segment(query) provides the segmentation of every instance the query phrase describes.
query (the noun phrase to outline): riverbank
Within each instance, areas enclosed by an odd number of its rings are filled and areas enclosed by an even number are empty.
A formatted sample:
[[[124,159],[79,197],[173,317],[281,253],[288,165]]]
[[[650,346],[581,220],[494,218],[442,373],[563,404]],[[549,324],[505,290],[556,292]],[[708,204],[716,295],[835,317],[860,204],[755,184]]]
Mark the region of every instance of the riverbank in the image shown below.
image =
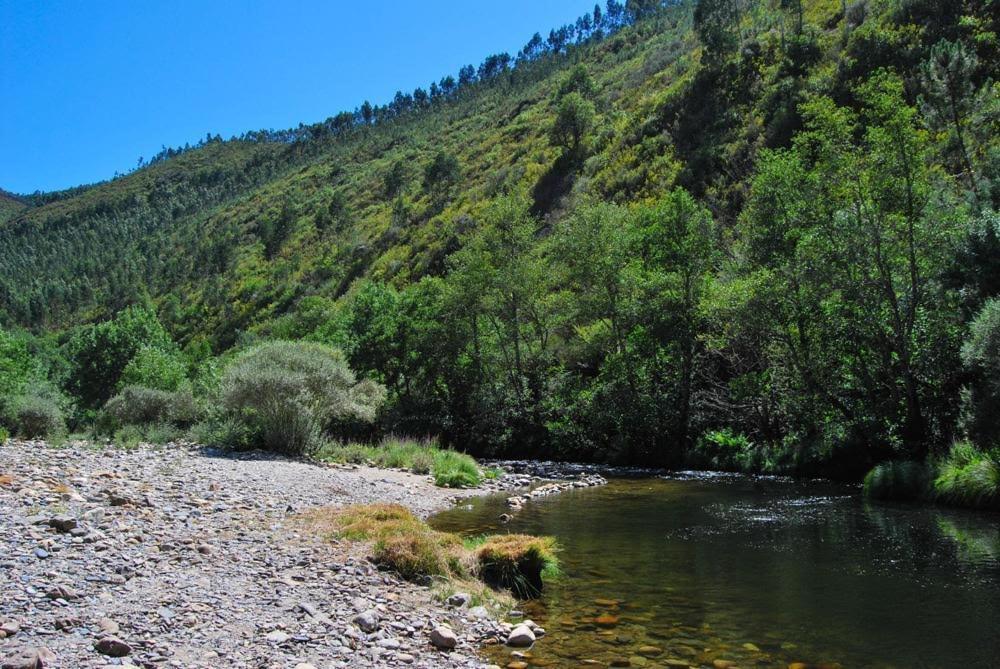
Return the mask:
[[[479,641],[497,635],[495,624],[468,611],[434,601],[429,590],[375,569],[358,545],[309,535],[293,520],[312,507],[388,502],[402,504],[422,518],[455,502],[457,491],[436,487],[428,476],[364,467],[334,467],[260,454],[230,455],[183,445],[122,450],[77,444],[56,448],[37,442],[10,441],[0,448],[0,535],[2,539],[0,598],[0,658],[9,663],[22,652],[42,654],[44,667],[103,667],[114,664],[174,667],[324,667],[482,667]],[[439,653],[431,644],[431,631],[446,624],[456,632],[457,649]],[[512,476],[479,489],[460,491],[462,497],[494,492],[504,484],[523,485],[526,477]]]

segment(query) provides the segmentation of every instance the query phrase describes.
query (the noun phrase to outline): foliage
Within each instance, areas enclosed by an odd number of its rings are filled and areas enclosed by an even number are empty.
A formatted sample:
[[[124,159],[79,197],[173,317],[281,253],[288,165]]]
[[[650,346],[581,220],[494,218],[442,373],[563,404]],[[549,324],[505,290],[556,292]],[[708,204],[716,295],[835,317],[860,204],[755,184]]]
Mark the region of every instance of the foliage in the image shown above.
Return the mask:
[[[113,319],[78,329],[67,344],[67,355],[72,364],[66,387],[84,408],[96,409],[109,399],[114,389],[118,387],[125,369],[141,350],[152,348],[166,350],[172,346],[169,336],[152,310],[144,307],[130,307],[118,313]]]
[[[467,455],[453,451],[440,451],[435,454],[432,469],[432,474],[436,485],[443,487],[458,488],[475,487],[480,483],[481,474],[479,468],[474,459]]]
[[[50,395],[31,393],[14,398],[11,402],[9,409],[11,427],[18,436],[34,439],[60,435],[65,433],[66,427],[64,412],[58,401]]]
[[[365,380],[359,382],[338,350],[318,344],[299,342],[271,342],[255,346],[242,353],[226,368],[220,383],[219,401],[221,413],[219,419],[246,426],[245,437],[223,444],[238,448],[255,447],[287,453],[306,453],[318,447],[323,434],[356,423],[372,423],[384,399],[384,389],[376,383]]]
[[[866,475],[863,483],[865,495],[871,499],[884,500],[911,501],[925,499],[929,492],[929,486],[932,476],[925,464],[912,461],[888,461],[877,466]]]
[[[170,425],[180,427],[188,427],[194,424],[199,416],[198,406],[189,388],[170,391],[133,385],[128,385],[106,403],[103,409],[108,427],[114,430],[123,426],[155,426]]]
[[[675,467],[743,434],[726,466],[853,478],[884,461],[940,459],[966,433],[985,449],[997,438],[995,377],[989,365],[990,300],[1000,295],[996,209],[1000,203],[997,17],[988,3],[701,0],[695,3],[613,1],[566,26],[535,35],[515,56],[498,53],[424,88],[288,131],[250,133],[232,141],[211,138],[186,151],[171,150],[129,175],[91,188],[14,198],[0,224],[0,322],[41,336],[14,335],[35,362],[28,378],[43,377],[73,393],[82,420],[118,388],[123,370],[148,346],[164,361],[178,355],[162,329],[180,343],[195,393],[213,401],[228,388],[219,375],[238,353],[272,339],[306,340],[342,349],[351,370],[386,387],[378,433],[441,435],[441,443],[477,454],[626,461]],[[261,411],[219,408],[199,431],[218,443],[261,445]],[[299,399],[274,425],[314,445],[324,430],[346,437],[344,425],[303,418]],[[172,385],[177,375],[162,383],[152,362],[146,385]]]
[[[521,599],[535,598],[542,591],[544,576],[551,577],[558,572],[558,561],[555,542],[553,538],[511,534],[486,537],[475,550],[475,554],[481,578],[493,587],[510,589]]]
[[[966,442],[959,442],[954,445],[946,457],[938,464],[937,475],[933,482],[933,491],[936,498],[945,503],[976,508],[1000,507],[1000,451],[984,452]]]
[[[341,444],[324,444],[316,454],[317,459],[335,462],[372,465],[376,467],[402,469],[418,474],[432,474],[436,485],[443,487],[474,487],[479,484],[482,474],[475,460],[464,454],[440,448],[435,440],[418,441],[390,436],[376,445],[367,445],[355,443]]]
[[[168,351],[151,347],[144,347],[137,352],[124,368],[119,383],[119,387],[132,386],[137,386],[170,392],[176,391],[186,381],[188,372],[187,365],[175,351]]]
[[[562,97],[558,104],[558,110],[551,131],[551,140],[554,145],[561,147],[571,152],[577,151],[593,127],[595,119],[595,111],[593,103],[585,100],[581,94],[576,92],[572,92]]]

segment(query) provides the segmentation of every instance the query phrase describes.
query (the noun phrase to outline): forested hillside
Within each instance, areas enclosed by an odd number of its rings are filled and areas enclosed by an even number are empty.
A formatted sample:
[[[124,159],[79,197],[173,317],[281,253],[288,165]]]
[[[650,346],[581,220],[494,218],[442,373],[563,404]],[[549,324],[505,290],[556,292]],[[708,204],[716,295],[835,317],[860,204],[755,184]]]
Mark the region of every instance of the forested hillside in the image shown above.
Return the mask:
[[[561,29],[535,35],[518,55],[499,54],[414,92],[285,132],[257,132],[162,155],[133,173],[71,195],[0,206],[0,364],[22,370],[8,388],[8,423],[16,429],[16,399],[35,386],[77,425],[90,425],[132,365],[130,383],[164,392],[188,392],[207,421],[228,359],[265,340],[306,340],[341,350],[353,371],[386,391],[374,432],[433,435],[473,452],[858,476],[883,460],[943,458],[954,443],[972,440],[976,467],[997,443],[1000,349],[1000,167],[997,8],[991,0],[711,0],[669,3],[612,0]]]

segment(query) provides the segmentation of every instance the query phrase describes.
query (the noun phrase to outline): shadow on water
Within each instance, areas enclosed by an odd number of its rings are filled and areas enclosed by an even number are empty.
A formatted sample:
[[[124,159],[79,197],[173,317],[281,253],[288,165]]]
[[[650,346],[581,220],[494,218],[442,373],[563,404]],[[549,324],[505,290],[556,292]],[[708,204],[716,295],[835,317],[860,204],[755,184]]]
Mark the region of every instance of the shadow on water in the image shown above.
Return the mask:
[[[532,666],[575,667],[585,660],[624,666],[712,666],[716,660],[742,666],[786,667],[797,661],[815,666],[872,667],[990,667],[1000,652],[1000,516],[920,507],[865,504],[856,489],[820,482],[729,476],[614,480],[607,487],[580,490],[532,502],[505,527],[497,519],[505,510],[503,498],[480,499],[436,516],[432,522],[437,528],[474,534],[509,531],[551,535],[560,539],[564,577],[549,586],[541,599],[523,604],[525,612],[549,631],[526,659]],[[487,651],[501,667],[510,661],[509,650],[496,647]]]

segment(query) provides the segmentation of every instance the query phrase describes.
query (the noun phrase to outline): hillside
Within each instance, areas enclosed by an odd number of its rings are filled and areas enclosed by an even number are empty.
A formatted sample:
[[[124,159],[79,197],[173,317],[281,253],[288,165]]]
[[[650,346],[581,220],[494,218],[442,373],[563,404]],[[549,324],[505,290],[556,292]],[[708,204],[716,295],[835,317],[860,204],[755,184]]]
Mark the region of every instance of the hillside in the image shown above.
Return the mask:
[[[81,324],[107,319],[129,304],[148,304],[193,365],[269,338],[312,340],[344,349],[352,368],[386,386],[389,400],[380,429],[442,435],[471,448],[504,452],[774,470],[835,469],[851,476],[890,456],[941,452],[956,438],[994,428],[958,422],[986,397],[981,368],[960,358],[974,318],[1000,287],[995,259],[997,185],[997,19],[987,0],[802,0],[704,0],[678,3],[614,2],[569,33],[531,41],[517,59],[493,56],[459,86],[453,81],[287,133],[211,142],[67,198],[0,217],[0,322],[67,342]]]
[[[18,198],[10,194],[0,190],[0,224],[13,218],[19,214],[28,206]]]

